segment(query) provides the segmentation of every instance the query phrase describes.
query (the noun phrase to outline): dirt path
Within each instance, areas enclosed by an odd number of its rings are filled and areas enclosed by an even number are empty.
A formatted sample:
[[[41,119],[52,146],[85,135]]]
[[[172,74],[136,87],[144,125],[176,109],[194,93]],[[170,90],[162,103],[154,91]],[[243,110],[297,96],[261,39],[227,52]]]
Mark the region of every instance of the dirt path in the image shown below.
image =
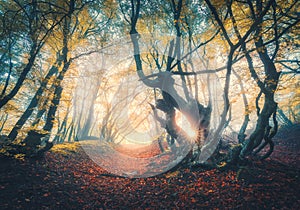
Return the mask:
[[[1,164],[1,188],[0,209],[129,209],[148,209],[166,208],[193,209],[205,208],[209,209],[218,208],[243,209],[297,209],[300,203],[299,198],[299,175],[293,171],[286,173],[286,169],[279,165],[267,162],[263,165],[259,165],[249,173],[256,173],[258,178],[249,182],[236,179],[237,175],[235,171],[220,172],[215,170],[205,171],[184,171],[151,178],[132,179],[108,176],[107,172],[95,164],[80,152],[68,157],[59,155],[49,154],[46,159],[34,163],[32,162],[21,163],[14,161],[5,162],[10,166]]]
[[[144,145],[122,145],[113,147],[106,143],[98,141],[90,142],[92,141],[84,141],[80,143],[86,154],[97,164],[109,172],[117,175],[122,176],[133,178],[137,178],[153,176],[158,175],[169,170],[178,164],[186,155],[190,150],[189,145],[175,149],[177,150],[168,151],[161,153],[157,145],[155,144],[143,146]]]
[[[282,155],[285,150],[277,149],[272,157],[264,162],[256,162],[249,168],[236,171],[200,170],[193,170],[188,169],[148,178],[136,178],[132,179],[114,176],[95,163],[78,144],[65,144],[65,148],[55,148],[39,160],[27,160],[23,161],[8,159],[0,159],[0,209],[217,209],[297,209],[300,205],[300,176],[299,159],[295,160],[296,165],[288,165],[289,161],[294,161],[293,156]],[[299,152],[291,147],[290,151],[299,158]],[[135,149],[135,155],[141,154]],[[278,145],[282,141],[277,141]]]

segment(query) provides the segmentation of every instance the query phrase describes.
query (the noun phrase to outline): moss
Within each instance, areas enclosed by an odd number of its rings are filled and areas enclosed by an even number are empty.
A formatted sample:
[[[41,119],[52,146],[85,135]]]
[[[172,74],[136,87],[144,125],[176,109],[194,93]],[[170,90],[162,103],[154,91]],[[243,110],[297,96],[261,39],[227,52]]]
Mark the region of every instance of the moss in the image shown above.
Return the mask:
[[[72,143],[67,143],[57,144],[52,147],[50,151],[56,153],[62,154],[64,155],[68,155],[68,154],[77,152],[80,146],[80,143],[78,142],[70,142]]]
[[[25,159],[25,154],[19,153],[20,154],[15,154],[14,157],[16,159],[24,161]]]

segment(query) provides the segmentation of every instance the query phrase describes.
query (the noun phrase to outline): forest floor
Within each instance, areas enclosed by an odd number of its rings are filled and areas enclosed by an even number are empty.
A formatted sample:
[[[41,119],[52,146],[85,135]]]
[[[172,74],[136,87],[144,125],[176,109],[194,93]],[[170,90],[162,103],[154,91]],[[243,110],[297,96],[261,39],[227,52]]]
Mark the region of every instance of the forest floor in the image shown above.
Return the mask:
[[[94,162],[86,153],[79,143],[66,143],[55,147],[42,158],[37,160],[29,159],[22,160],[5,158],[0,159],[0,209],[299,209],[300,203],[300,125],[279,132],[275,141],[276,147],[271,157],[262,162],[254,162],[251,166],[237,170],[228,170],[222,171],[214,169],[206,170],[198,168],[193,169],[184,169],[146,178],[129,178],[112,175]],[[145,158],[148,153],[158,152],[158,148],[135,148],[128,153]],[[127,152],[125,148],[119,148],[119,151]]]

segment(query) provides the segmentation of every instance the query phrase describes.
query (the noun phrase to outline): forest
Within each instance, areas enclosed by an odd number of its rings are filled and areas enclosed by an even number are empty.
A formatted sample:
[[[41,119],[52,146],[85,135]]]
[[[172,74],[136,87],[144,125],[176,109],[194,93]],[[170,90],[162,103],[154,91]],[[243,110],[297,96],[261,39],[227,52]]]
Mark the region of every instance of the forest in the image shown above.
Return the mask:
[[[0,209],[297,209],[300,204],[300,177],[300,1],[295,0],[96,0],[5,0],[0,3]]]

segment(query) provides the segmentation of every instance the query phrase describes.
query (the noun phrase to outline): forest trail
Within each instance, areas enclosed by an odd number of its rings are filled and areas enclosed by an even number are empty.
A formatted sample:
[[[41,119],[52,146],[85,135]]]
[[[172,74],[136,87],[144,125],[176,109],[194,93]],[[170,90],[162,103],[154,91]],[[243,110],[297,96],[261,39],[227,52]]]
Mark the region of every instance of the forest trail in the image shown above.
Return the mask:
[[[254,162],[251,167],[236,171],[232,170],[225,171],[196,169],[192,170],[186,169],[147,178],[125,178],[112,175],[94,162],[89,157],[79,143],[67,143],[54,147],[50,152],[46,153],[44,158],[37,160],[0,159],[1,163],[0,172],[0,209],[158,209],[201,209],[213,209],[218,208],[241,209],[297,209],[300,205],[300,193],[298,188],[300,184],[299,149],[299,126],[292,131],[278,134],[275,150],[271,157],[263,162]],[[140,149],[128,150],[128,154],[140,156],[142,151],[149,151],[146,146]],[[152,144],[153,155],[157,155],[159,151]],[[123,150],[126,148],[118,148],[119,152]]]
[[[296,124],[290,128],[281,129],[277,135],[274,140],[275,145],[275,149],[270,158],[271,160],[275,160],[282,163],[293,167],[300,168],[300,124]]]
[[[79,143],[81,147],[88,156],[98,165],[110,173],[125,177],[136,178],[146,177],[158,175],[169,170],[175,166],[183,159],[190,149],[189,145],[183,146],[172,150],[167,150],[167,145],[165,145],[165,152],[162,153],[160,150],[157,142],[149,145],[143,145],[127,144],[115,145],[100,141],[80,141]]]

